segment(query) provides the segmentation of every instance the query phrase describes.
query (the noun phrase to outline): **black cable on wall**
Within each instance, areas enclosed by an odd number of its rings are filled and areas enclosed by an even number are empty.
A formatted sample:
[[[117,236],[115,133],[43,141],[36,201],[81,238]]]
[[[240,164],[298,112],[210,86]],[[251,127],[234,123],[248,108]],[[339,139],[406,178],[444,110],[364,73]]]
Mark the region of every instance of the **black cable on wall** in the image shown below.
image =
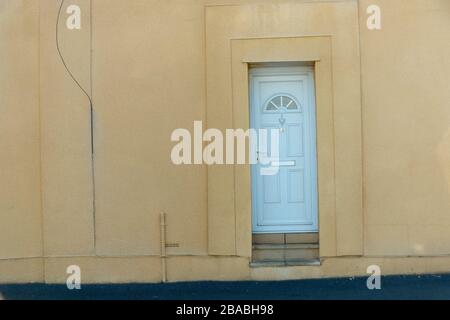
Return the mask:
[[[63,65],[65,69],[71,78],[89,100],[90,122],[90,128],[91,162],[91,170],[92,180],[93,196],[92,211],[93,209],[94,239],[94,251],[96,247],[96,227],[95,223],[96,221],[95,217],[96,211],[96,197],[95,193],[96,189],[95,178],[95,161],[94,124],[94,114],[93,103],[92,98],[87,91],[80,83],[76,78],[69,68],[65,60],[60,48],[59,37],[59,24],[61,16],[62,9],[65,3],[65,0],[62,0],[58,12],[56,22],[56,46],[58,54]],[[91,15],[90,24],[91,31],[90,36],[92,45],[92,17]],[[90,0],[90,9],[92,12],[92,0]],[[91,86],[92,84],[92,73],[91,75]],[[92,55],[91,58],[92,61]]]

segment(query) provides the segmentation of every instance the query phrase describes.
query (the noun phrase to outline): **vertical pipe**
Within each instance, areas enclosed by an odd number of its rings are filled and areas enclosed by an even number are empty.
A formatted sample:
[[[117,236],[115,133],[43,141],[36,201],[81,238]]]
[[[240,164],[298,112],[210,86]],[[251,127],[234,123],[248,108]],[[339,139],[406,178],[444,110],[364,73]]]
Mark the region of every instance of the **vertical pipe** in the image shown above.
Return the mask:
[[[161,249],[160,247],[161,253],[160,255],[161,259],[161,263],[162,281],[163,283],[167,282],[167,276],[166,259],[167,255],[166,254],[166,216],[165,212],[161,212],[160,217],[160,241]]]

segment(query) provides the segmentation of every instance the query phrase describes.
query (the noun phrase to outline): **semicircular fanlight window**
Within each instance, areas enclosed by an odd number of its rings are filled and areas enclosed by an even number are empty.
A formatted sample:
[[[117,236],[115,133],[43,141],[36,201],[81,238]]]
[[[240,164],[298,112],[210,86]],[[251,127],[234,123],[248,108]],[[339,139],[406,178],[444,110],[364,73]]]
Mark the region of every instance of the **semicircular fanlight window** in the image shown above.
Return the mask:
[[[286,95],[277,95],[271,99],[267,102],[264,110],[270,112],[279,111],[280,109],[284,109],[290,111],[297,111],[299,110],[299,106],[295,100],[290,97]]]

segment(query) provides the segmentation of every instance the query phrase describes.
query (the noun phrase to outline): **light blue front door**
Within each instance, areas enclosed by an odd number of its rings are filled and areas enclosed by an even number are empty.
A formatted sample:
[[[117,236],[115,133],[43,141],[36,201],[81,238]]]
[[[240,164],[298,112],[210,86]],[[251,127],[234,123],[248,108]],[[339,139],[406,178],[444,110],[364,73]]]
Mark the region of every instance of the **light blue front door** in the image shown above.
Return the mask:
[[[255,68],[250,70],[250,99],[251,127],[255,129],[274,129],[279,130],[279,161],[271,161],[270,166],[278,166],[278,173],[271,175],[262,174],[261,167],[268,166],[259,163],[252,166],[252,221],[254,233],[273,233],[318,232],[317,195],[316,133],[313,69],[309,67],[284,67],[282,68]]]

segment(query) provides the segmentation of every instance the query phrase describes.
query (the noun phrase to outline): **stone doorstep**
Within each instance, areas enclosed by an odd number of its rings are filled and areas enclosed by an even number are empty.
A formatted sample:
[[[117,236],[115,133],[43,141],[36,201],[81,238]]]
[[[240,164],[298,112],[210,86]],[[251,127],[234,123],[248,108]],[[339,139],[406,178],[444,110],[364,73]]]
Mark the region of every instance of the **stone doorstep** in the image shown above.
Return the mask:
[[[252,241],[253,244],[276,244],[303,243],[301,244],[310,243],[319,243],[319,233],[300,233],[286,234],[280,233],[278,234],[253,234]]]
[[[282,261],[258,261],[252,262],[250,263],[250,267],[254,268],[275,267],[280,267],[301,266],[320,266],[321,264],[321,260],[319,259],[306,259],[302,260]]]

